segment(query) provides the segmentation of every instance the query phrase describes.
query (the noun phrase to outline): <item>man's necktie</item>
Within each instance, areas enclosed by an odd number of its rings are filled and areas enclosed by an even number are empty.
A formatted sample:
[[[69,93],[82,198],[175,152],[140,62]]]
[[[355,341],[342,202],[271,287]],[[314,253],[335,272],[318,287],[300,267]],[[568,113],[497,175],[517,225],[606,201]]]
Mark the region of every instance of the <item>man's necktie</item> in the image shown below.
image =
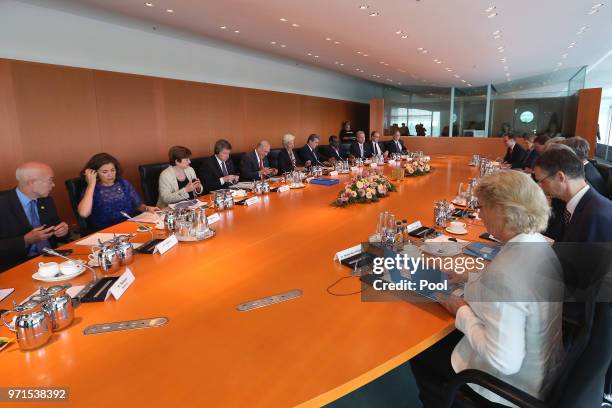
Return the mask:
[[[225,162],[222,161],[221,164],[222,162],[222,168],[223,176],[227,176],[228,174],[228,173]]]
[[[31,200],[29,204],[29,210],[31,223],[33,228],[41,227],[39,216],[37,210],[37,200]],[[35,255],[42,253],[42,249],[45,248],[50,247],[50,244],[48,240],[44,240],[33,244],[32,246],[36,252]]]
[[[569,224],[569,223],[571,219],[572,215],[566,208],[564,211],[564,217],[563,215],[565,225]]]
[[[396,141],[396,144],[398,152],[401,152],[402,151],[399,141]]]
[[[265,169],[264,168],[263,160],[261,159],[259,159],[259,169],[261,170]]]
[[[360,156],[362,159],[364,155],[363,152],[363,145],[361,144],[359,144],[360,152]]]
[[[378,155],[379,154],[378,147],[376,142],[373,142],[374,152],[375,155]]]

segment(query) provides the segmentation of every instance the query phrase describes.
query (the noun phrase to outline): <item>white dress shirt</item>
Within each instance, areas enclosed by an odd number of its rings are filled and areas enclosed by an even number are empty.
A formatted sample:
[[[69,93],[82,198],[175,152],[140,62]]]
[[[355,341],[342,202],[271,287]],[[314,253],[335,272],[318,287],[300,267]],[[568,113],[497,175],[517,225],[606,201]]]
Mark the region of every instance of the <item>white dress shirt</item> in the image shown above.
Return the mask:
[[[364,156],[364,144],[360,143],[358,143],[358,144],[360,151],[360,157],[363,158]]]
[[[216,155],[215,156],[215,157],[223,173],[224,165],[227,172],[227,168],[224,162]],[[219,180],[222,187],[225,183],[225,182],[222,176]],[[228,174],[229,176],[229,171]]]
[[[380,147],[378,143],[373,141],[373,151],[376,156],[381,154],[380,149]]]
[[[465,287],[465,299],[469,306],[461,306],[457,312],[455,326],[465,334],[455,348],[451,356],[452,366],[456,373],[471,368],[484,371],[538,398],[544,398],[555,379],[563,359],[563,350],[561,326],[562,318],[562,300],[563,289],[560,264],[553,250],[541,234],[519,234],[503,246],[501,250],[488,267],[479,273],[471,273]],[[470,385],[473,389],[484,397],[497,403],[513,406],[511,403],[480,386]]]
[[[576,193],[567,203],[566,205],[566,209],[570,214],[570,219],[583,196],[586,194],[590,187],[587,183],[583,188]]]

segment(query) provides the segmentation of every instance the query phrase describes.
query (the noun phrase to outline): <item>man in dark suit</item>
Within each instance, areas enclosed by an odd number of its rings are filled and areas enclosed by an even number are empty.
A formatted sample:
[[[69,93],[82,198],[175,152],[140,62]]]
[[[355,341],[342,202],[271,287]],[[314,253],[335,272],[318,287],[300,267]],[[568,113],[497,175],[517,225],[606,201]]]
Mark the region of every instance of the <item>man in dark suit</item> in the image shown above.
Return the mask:
[[[364,159],[371,156],[371,153],[368,144],[365,143],[365,133],[362,131],[358,131],[356,135],[357,140],[351,144],[350,149],[350,155],[354,158],[360,158]]]
[[[214,144],[214,155],[206,159],[202,164],[199,170],[198,175],[199,179],[202,180],[205,194],[215,190],[229,187],[240,179],[235,171],[232,160],[229,160],[232,147],[228,140],[220,139]]]
[[[340,139],[334,135],[329,136],[329,145],[319,148],[320,152],[320,156],[322,160],[328,162],[333,163],[340,160],[345,160],[341,152]]]
[[[262,140],[258,144],[255,150],[244,154],[241,161],[240,180],[247,181],[259,180],[268,177],[276,175],[278,171],[276,168],[271,168],[267,156],[270,151],[270,143],[266,140]]]
[[[517,142],[514,135],[504,135],[503,138],[504,143],[507,147],[507,151],[503,161],[511,165],[511,168],[520,168],[524,160],[526,153],[524,148],[519,144]]]
[[[69,231],[68,225],[59,219],[53,199],[48,195],[55,185],[53,179],[53,171],[47,164],[32,162],[21,165],[16,172],[16,177],[18,184],[15,189],[0,192],[0,272],[41,254],[43,248],[55,248],[58,243],[58,239],[67,236]]]
[[[550,146],[536,162],[534,170],[535,179],[545,192],[550,196],[565,202],[565,206],[562,217],[564,225],[563,232],[560,240],[567,242],[607,242],[612,241],[612,201],[601,195],[586,182],[583,164],[579,157],[567,146]]]
[[[400,131],[395,131],[393,134],[393,138],[391,142],[388,143],[388,151],[393,154],[396,153],[404,153],[407,151],[402,141],[400,135],[401,137]]]
[[[301,161],[305,167],[309,167],[315,165],[321,166],[323,164],[321,160],[318,155],[317,150],[320,138],[317,134],[311,134],[308,138],[306,144],[298,151],[298,155]]]
[[[371,134],[370,140],[367,144],[369,147],[369,157],[381,155],[385,157],[388,155],[388,151],[386,151],[384,147],[380,141],[380,133],[377,131],[372,131]]]
[[[561,143],[571,148],[583,163],[585,172],[585,180],[598,192],[603,195],[607,195],[605,182],[602,176],[594,165],[588,160],[590,149],[589,143],[583,138],[579,136],[568,138]]]

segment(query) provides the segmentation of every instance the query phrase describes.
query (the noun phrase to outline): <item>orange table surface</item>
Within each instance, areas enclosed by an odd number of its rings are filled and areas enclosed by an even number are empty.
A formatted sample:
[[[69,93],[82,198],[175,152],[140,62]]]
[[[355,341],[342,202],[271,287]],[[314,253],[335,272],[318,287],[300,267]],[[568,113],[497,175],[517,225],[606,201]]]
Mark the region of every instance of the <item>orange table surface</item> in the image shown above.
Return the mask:
[[[15,343],[0,353],[3,386],[69,387],[71,397],[66,405],[83,407],[122,406],[259,406],[263,407],[320,406],[338,398],[388,372],[444,337],[454,329],[454,319],[437,304],[398,302],[362,302],[360,295],[332,296],[325,289],[351,270],[332,260],[336,252],[364,241],[375,231],[379,212],[386,210],[409,222],[420,220],[428,226],[433,223],[433,200],[454,198],[459,183],[477,175],[475,169],[467,165],[469,157],[441,156],[432,158],[433,172],[427,176],[408,178],[397,184],[398,191],[376,203],[337,208],[330,205],[350,176],[341,174],[339,186],[308,185],[303,189],[265,195],[258,204],[220,212],[221,220],[212,226],[218,233],[213,239],[197,243],[182,243],[163,255],[138,255],[129,267],[137,278],[119,301],[82,304],[76,311],[76,319],[69,328],[54,334],[50,342],[38,350],[22,352]],[[15,293],[0,303],[0,308],[9,309],[13,300],[21,301],[42,284],[32,279],[39,257],[0,274],[0,288],[15,287]],[[83,329],[92,324],[167,315],[170,323],[160,328],[84,336]],[[304,291],[300,298],[248,312],[237,312],[236,307],[239,303],[294,289]],[[359,278],[343,279],[333,290],[342,294],[360,290]],[[126,221],[104,232],[134,232],[137,225]],[[475,240],[485,229],[480,225],[472,225],[466,238]],[[72,244],[76,256],[86,260],[87,247]],[[91,275],[86,273],[70,282],[74,285],[87,283]],[[137,241],[146,242],[149,234],[139,234]],[[11,335],[3,326],[0,335]]]

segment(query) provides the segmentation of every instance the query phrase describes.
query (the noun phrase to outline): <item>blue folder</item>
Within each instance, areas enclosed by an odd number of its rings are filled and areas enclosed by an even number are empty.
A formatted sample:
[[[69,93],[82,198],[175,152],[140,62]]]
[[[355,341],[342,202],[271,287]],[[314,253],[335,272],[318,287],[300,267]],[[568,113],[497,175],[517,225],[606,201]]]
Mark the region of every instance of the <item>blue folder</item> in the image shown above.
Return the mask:
[[[331,186],[335,185],[339,183],[339,179],[333,178],[314,178],[308,182],[311,184],[316,184],[320,185]]]

